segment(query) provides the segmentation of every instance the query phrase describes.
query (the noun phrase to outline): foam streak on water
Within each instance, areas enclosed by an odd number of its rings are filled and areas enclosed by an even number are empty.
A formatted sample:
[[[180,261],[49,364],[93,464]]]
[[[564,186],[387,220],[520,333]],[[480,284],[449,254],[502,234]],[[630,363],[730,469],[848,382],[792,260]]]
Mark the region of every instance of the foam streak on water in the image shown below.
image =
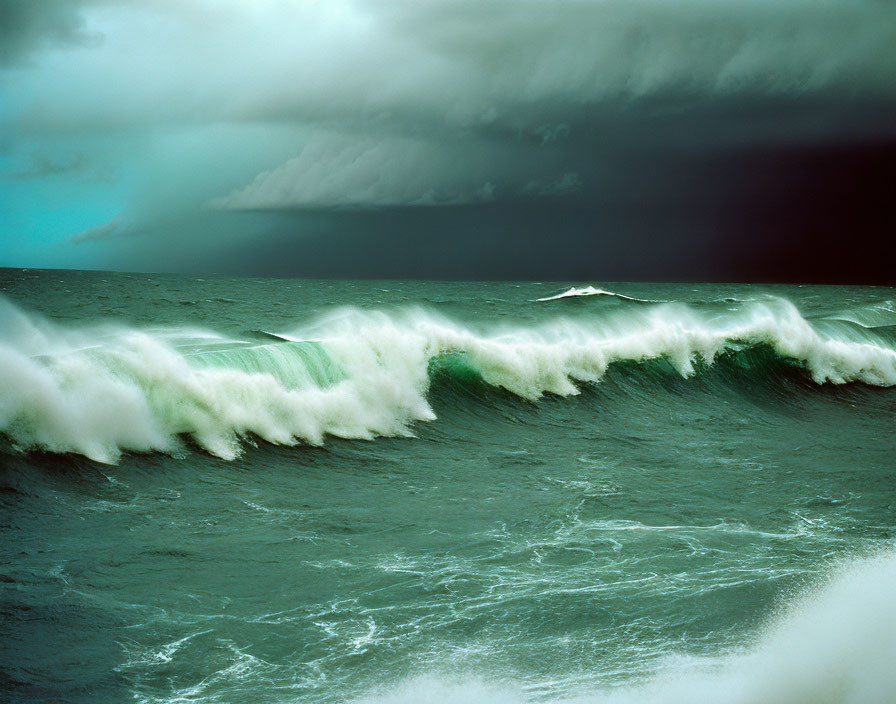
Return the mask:
[[[879,556],[840,566],[825,582],[787,606],[758,637],[755,644],[721,658],[669,657],[656,677],[647,683],[561,698],[548,697],[546,701],[574,704],[785,704],[881,704],[892,701],[896,688],[896,552],[891,550]],[[414,702],[437,702],[445,704],[524,703],[532,700],[524,687],[488,683],[481,680],[455,681],[446,678],[422,676],[385,692],[361,698],[358,704],[410,704]]]

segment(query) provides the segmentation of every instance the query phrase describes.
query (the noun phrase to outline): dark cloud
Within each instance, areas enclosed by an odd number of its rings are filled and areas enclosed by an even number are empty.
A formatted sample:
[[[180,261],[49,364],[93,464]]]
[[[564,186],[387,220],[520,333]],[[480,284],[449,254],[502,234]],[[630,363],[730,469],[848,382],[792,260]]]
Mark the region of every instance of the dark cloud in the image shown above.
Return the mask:
[[[890,165],[896,157],[895,141],[836,146],[742,148],[723,154],[688,153],[615,172],[613,180],[563,198],[516,199],[486,203],[422,208],[383,207],[370,211],[296,210],[241,212],[208,212],[150,231],[132,251],[115,255],[119,266],[139,270],[213,271],[236,274],[326,277],[467,279],[768,281],[893,284],[891,263],[896,255],[896,212],[892,207]]]
[[[309,141],[298,156],[273,170],[260,174],[248,185],[210,203],[214,207],[228,209],[348,208],[360,209],[396,206],[434,206],[490,202],[498,198],[559,195],[576,191],[581,185],[578,176],[555,154],[546,154],[543,149],[524,144],[503,144],[472,138],[439,141],[390,137],[378,138],[327,134]]]
[[[336,131],[400,131],[484,128],[491,126],[543,135],[558,128],[576,108],[660,97],[691,101],[702,97],[808,95],[829,92],[896,96],[896,58],[890,49],[896,39],[896,6],[885,0],[837,0],[820,5],[809,0],[683,0],[673,3],[662,0],[518,0],[433,0],[312,3],[163,1],[119,2],[90,2],[22,3],[34,28],[60,24],[71,39],[89,32],[105,36],[101,54],[79,59],[80,66],[60,66],[74,82],[70,87],[48,84],[19,116],[33,128],[60,129],[76,123],[80,128],[229,121],[285,121],[322,125]],[[75,90],[91,97],[60,110],[60,101],[72,102]]]
[[[110,265],[171,268],[202,261],[215,268],[301,274],[553,277],[600,269],[602,278],[676,276],[695,278],[702,269],[742,278],[741,263],[769,273],[765,255],[806,246],[807,237],[823,238],[848,222],[877,238],[884,222],[875,210],[886,174],[875,165],[872,144],[891,155],[896,131],[896,5],[888,0],[514,0],[335,0],[328,2],[153,0],[8,3],[4,62],[36,59],[0,74],[6,99],[0,130],[49,154],[102,152],[110,172],[132,175],[131,201],[120,205],[129,224],[102,223],[70,239],[109,253]],[[21,171],[36,179],[77,171],[63,159],[48,157]],[[864,184],[860,196],[844,191],[834,176],[839,167]],[[396,256],[375,255],[392,247]]]
[[[81,15],[81,4],[75,0],[3,0],[0,4],[0,66],[11,64],[20,61],[36,50],[58,44],[67,45],[81,43],[90,40],[90,35],[85,31],[83,19]]]

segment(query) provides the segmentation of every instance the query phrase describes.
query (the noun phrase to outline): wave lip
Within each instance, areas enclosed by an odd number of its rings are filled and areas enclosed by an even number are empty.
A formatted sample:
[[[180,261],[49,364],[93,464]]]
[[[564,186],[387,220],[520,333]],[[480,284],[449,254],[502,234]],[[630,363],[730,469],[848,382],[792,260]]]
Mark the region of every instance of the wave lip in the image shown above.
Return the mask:
[[[19,449],[39,448],[55,452],[75,452],[102,462],[115,462],[123,451],[175,451],[186,435],[213,455],[230,459],[239,454],[241,441],[251,434],[274,444],[322,443],[327,435],[358,439],[411,434],[412,423],[436,419],[428,399],[433,371],[463,376],[534,402],[545,394],[578,395],[583,384],[600,382],[612,364],[638,365],[660,359],[683,378],[691,377],[722,356],[763,348],[804,371],[816,384],[861,382],[879,386],[896,386],[896,351],[862,327],[859,332],[845,325],[816,329],[784,299],[769,299],[715,312],[698,311],[679,303],[640,306],[576,321],[558,317],[529,328],[508,328],[483,334],[422,310],[389,314],[348,309],[317,322],[313,335],[303,330],[276,336],[282,340],[259,345],[190,330],[74,329],[53,324],[0,302],[0,431]]]

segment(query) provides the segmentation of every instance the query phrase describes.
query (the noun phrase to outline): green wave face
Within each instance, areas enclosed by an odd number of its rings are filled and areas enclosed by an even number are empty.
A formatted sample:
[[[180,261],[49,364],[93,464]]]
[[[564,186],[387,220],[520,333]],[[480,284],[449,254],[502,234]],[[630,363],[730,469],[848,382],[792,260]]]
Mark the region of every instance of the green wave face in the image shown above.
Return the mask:
[[[287,389],[298,390],[315,387],[327,388],[347,378],[346,373],[330,356],[321,343],[313,341],[296,341],[266,345],[196,353],[187,356],[188,363],[195,368],[231,369],[248,374],[269,374]]]

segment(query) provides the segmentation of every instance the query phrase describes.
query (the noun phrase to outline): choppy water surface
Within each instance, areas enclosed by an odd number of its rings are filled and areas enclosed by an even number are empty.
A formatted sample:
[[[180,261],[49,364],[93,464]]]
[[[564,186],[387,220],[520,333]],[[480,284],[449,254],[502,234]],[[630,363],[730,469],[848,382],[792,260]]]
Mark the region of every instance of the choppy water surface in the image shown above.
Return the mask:
[[[0,687],[9,701],[274,702],[401,701],[888,702],[896,691],[896,509],[896,310],[894,289],[643,284],[471,283],[288,281],[7,270],[0,272],[0,399],[2,531]]]

